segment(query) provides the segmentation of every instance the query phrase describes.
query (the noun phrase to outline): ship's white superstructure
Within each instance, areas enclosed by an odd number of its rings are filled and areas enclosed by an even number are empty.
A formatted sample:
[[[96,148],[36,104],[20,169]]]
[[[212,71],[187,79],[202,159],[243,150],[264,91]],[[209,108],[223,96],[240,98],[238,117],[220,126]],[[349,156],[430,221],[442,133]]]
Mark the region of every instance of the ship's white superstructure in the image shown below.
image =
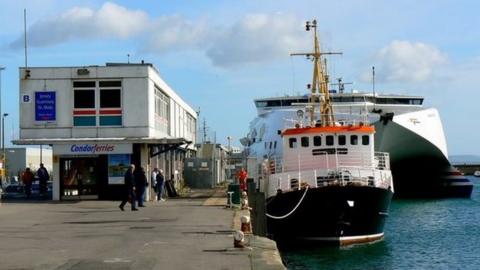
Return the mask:
[[[346,114],[353,113],[367,113],[370,122],[374,124],[377,131],[375,135],[375,145],[376,151],[389,152],[392,170],[397,195],[403,196],[430,197],[470,196],[472,185],[466,178],[456,179],[457,172],[450,164],[445,136],[439,112],[434,108],[423,108],[423,97],[417,96],[387,95],[374,95],[370,93],[353,92],[351,93],[332,93],[333,109],[336,115]],[[282,155],[283,151],[280,132],[288,121],[298,121],[298,112],[305,108],[304,104],[308,102],[308,96],[287,96],[274,98],[255,99],[258,115],[250,124],[250,130],[247,136],[240,141],[246,146],[249,157],[257,160],[258,168],[250,169],[250,173],[257,181],[261,176],[261,162],[267,158]]]

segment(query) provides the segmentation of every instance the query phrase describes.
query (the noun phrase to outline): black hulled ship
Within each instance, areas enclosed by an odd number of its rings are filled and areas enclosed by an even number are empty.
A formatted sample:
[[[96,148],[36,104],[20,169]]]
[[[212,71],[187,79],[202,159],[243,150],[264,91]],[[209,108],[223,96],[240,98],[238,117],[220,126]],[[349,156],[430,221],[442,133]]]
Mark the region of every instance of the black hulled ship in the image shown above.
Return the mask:
[[[374,241],[383,238],[383,229],[393,194],[393,183],[389,163],[389,154],[374,151],[375,126],[369,124],[366,115],[352,115],[334,116],[330,100],[326,70],[326,62],[322,57],[325,53],[320,52],[316,31],[316,22],[307,23],[307,30],[314,29],[315,49],[313,53],[301,54],[313,58],[314,66],[313,84],[310,86],[312,93],[304,111],[299,109],[297,121],[292,121],[293,127],[282,130],[283,154],[279,157],[273,157],[264,161],[265,190],[267,195],[266,209],[267,221],[267,233],[274,239],[281,242],[301,241],[346,244]],[[321,117],[315,119],[316,114]]]

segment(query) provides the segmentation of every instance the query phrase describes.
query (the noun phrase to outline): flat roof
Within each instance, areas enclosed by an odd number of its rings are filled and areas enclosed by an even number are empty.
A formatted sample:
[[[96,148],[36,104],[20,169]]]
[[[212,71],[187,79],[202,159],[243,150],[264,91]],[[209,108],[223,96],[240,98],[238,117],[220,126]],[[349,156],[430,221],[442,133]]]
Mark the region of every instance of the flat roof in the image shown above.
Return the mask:
[[[84,143],[122,143],[136,143],[159,144],[180,144],[178,143],[188,144],[192,142],[184,138],[159,138],[137,137],[139,138],[131,137],[125,137],[123,138],[51,138],[29,139],[25,139],[13,140],[12,143],[18,145],[24,145],[57,144]]]

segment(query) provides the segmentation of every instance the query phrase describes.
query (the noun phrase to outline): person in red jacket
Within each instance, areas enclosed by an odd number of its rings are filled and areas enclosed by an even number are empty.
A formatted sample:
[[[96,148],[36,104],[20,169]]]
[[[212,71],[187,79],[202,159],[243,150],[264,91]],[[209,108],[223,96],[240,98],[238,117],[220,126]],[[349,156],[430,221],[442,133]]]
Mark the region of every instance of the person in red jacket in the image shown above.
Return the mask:
[[[247,172],[244,167],[238,173],[237,177],[239,185],[240,185],[240,190],[242,191],[247,191],[246,180],[248,176]]]
[[[22,175],[22,181],[24,185],[24,190],[27,198],[30,198],[32,189],[32,184],[34,179],[34,175],[30,169],[30,168],[27,167],[25,171]]]

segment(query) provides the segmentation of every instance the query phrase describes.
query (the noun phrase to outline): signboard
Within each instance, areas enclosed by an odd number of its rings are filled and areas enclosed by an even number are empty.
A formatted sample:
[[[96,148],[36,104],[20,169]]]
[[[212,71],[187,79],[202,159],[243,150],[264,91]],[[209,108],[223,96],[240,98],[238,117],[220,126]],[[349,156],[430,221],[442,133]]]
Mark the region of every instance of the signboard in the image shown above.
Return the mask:
[[[68,144],[59,144],[53,146],[53,151],[55,155],[89,155],[112,154],[132,154],[132,144],[122,144],[100,143],[84,143],[78,142],[80,143]]]
[[[111,185],[115,185],[124,184],[124,175],[127,170],[128,170],[130,163],[130,154],[114,154],[112,155],[108,155],[108,184]]]
[[[31,96],[28,94],[23,94],[22,97],[22,103],[31,103]]]
[[[35,92],[35,121],[56,121],[56,92],[52,91],[44,91],[40,92]]]

